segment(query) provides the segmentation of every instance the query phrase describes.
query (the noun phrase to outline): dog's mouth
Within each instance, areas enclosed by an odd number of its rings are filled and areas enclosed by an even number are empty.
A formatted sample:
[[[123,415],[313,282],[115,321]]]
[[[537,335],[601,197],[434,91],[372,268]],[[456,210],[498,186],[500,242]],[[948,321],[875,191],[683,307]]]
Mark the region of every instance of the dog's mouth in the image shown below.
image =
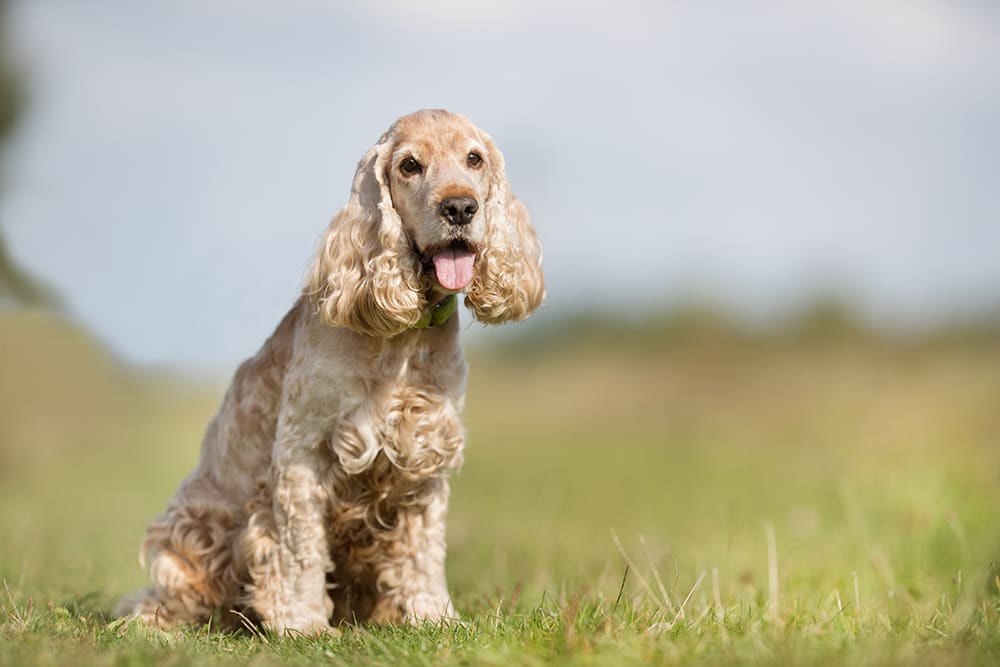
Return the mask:
[[[444,244],[433,246],[420,253],[425,268],[428,272],[432,269],[438,283],[447,290],[459,291],[465,289],[472,281],[477,252],[476,248],[468,242],[463,240],[454,240]]]

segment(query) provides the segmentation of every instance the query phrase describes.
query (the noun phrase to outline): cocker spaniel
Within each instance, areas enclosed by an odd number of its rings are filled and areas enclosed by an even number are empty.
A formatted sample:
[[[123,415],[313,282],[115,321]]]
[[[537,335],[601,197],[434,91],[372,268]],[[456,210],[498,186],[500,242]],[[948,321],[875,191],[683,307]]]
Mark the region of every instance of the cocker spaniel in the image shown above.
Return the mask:
[[[241,364],[203,440],[199,463],[148,530],[139,555],[153,585],[122,601],[118,611],[164,628],[226,616],[232,610],[275,631],[319,632],[347,621],[410,622],[455,617],[445,578],[445,519],[449,492],[448,477],[461,463],[465,436],[459,418],[464,402],[466,366],[460,344],[457,294],[480,322],[495,324],[527,318],[544,300],[541,248],[525,207],[510,192],[502,156],[490,136],[462,116],[441,110],[424,110],[398,119],[359,163],[347,205],[334,218],[322,238],[303,293],[256,356]]]

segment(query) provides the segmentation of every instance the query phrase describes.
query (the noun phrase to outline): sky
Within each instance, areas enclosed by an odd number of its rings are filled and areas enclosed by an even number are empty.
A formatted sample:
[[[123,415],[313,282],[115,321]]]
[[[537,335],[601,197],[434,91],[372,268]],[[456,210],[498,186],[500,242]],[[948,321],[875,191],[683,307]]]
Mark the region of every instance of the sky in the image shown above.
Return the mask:
[[[544,246],[549,300],[535,318],[541,322],[584,310],[629,316],[693,299],[709,299],[755,321],[778,317],[817,295],[837,294],[873,320],[890,327],[924,326],[1000,307],[1000,6],[995,2],[906,0],[769,1],[734,3],[617,0],[613,2],[376,2],[205,0],[22,0],[13,4],[10,24],[15,53],[29,87],[29,104],[17,134],[6,148],[0,224],[14,257],[58,291],[71,312],[125,359],[142,364],[224,369],[253,353],[292,303],[321,231],[346,200],[357,160],[396,118],[419,108],[442,107],[464,113],[498,140],[513,190],[529,206]]]

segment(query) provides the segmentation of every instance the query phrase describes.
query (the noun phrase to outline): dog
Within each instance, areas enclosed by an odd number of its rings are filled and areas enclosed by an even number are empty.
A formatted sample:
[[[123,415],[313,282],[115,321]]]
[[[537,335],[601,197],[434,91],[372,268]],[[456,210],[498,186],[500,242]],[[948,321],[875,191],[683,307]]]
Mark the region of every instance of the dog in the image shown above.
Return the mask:
[[[323,236],[300,297],[256,355],[239,366],[219,411],[206,429],[198,465],[182,483],[163,513],[150,523],[139,557],[153,584],[122,601],[117,612],[165,629],[239,615],[276,632],[319,633],[345,622],[417,622],[456,618],[445,578],[445,526],[450,476],[462,463],[465,436],[461,421],[467,371],[459,337],[458,297],[481,323],[497,324],[525,319],[545,299],[541,246],[524,205],[510,192],[503,156],[489,135],[460,115],[442,110],[424,110],[399,118],[359,162],[347,205],[335,216]]]

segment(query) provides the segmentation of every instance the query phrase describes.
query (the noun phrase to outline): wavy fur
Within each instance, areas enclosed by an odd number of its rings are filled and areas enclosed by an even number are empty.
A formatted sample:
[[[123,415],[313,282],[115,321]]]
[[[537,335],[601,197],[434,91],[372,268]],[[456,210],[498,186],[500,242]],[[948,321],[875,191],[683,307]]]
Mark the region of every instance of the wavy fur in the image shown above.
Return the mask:
[[[511,194],[505,171],[505,159],[490,136],[482,134],[490,154],[491,172],[489,197],[484,207],[486,219],[486,241],[478,263],[474,280],[467,294],[465,302],[479,321],[490,325],[523,320],[541,305],[545,295],[542,267],[542,249],[525,206]]]
[[[401,221],[393,205],[386,178],[386,168],[393,142],[393,135],[389,131],[359,162],[348,204],[335,216],[322,240],[320,249],[309,273],[306,290],[315,299],[322,318],[329,326],[342,326],[366,335],[387,337],[397,334],[417,323],[426,304],[422,297],[418,260],[410,251]]]

